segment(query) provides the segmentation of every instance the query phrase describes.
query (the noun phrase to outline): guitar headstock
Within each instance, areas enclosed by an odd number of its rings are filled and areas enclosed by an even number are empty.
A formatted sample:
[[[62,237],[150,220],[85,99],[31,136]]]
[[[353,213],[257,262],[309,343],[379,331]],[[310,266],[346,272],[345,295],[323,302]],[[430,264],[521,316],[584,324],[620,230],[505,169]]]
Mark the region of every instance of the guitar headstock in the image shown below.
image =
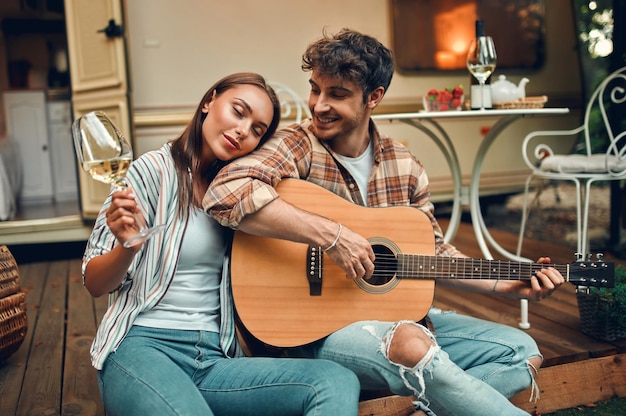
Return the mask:
[[[603,261],[600,256],[598,261],[577,261],[569,265],[569,282],[577,286],[597,287],[604,288],[610,288],[614,287],[614,263]]]

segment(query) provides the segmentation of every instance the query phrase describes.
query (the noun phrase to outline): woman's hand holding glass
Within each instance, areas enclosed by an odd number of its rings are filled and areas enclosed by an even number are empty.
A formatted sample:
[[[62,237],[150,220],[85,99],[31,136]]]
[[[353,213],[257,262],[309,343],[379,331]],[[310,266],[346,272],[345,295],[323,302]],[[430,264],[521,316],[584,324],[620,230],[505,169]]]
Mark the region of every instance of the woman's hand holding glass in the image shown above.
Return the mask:
[[[138,207],[131,189],[127,188],[114,191],[111,196],[111,203],[106,212],[106,222],[109,227],[118,240],[123,242],[136,241],[135,247],[141,243],[140,239],[133,240],[134,237],[141,233],[141,229],[140,224],[145,224],[145,220]],[[124,246],[128,248],[133,245],[125,242]]]
[[[163,230],[164,225],[147,228],[145,220],[138,207],[131,190],[127,186],[125,179],[126,173],[133,158],[132,146],[105,113],[97,111],[85,114],[74,121],[72,131],[76,153],[82,168],[96,180],[111,184],[114,188],[111,205],[107,211],[107,223],[117,238],[123,242],[124,247],[132,247],[143,243],[155,233]]]

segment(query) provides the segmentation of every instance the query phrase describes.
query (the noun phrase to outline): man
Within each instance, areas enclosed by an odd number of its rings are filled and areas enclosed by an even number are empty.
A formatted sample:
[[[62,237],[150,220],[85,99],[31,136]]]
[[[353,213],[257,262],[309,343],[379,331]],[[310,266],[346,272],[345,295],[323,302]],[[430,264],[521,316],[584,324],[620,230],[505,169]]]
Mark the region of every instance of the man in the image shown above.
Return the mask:
[[[464,257],[455,247],[445,242],[429,201],[428,179],[420,162],[402,145],[380,134],[370,118],[372,111],[381,101],[390,83],[394,70],[392,52],[375,39],[345,28],[334,36],[325,36],[309,46],[303,56],[302,69],[311,73],[309,105],[313,117],[282,131],[257,151],[231,164],[218,175],[205,196],[202,206],[222,224],[252,234],[289,240],[320,247],[345,271],[347,278],[371,277],[374,271],[374,255],[370,242],[347,227],[289,204],[281,199],[273,187],[284,178],[303,179],[317,184],[356,204],[374,207],[410,205],[424,212],[431,221],[435,236],[436,255]],[[299,350],[306,355],[334,360],[355,371],[363,389],[390,389],[394,394],[413,395],[418,399],[416,406],[432,415],[517,415],[526,413],[512,405],[507,399],[531,385],[542,358],[534,341],[519,329],[432,309],[424,322],[357,322]],[[538,300],[548,295],[565,281],[560,273],[552,268],[545,268],[529,281],[451,280],[447,284],[470,290]],[[550,262],[549,258],[541,258],[539,262]]]

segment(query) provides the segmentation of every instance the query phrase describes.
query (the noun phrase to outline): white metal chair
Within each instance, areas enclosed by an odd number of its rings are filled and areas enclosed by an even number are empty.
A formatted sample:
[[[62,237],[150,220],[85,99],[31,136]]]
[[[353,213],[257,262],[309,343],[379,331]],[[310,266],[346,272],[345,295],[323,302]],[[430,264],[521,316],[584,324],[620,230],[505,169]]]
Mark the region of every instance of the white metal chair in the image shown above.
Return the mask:
[[[563,180],[572,181],[576,186],[577,244],[577,251],[582,258],[589,255],[588,238],[588,226],[590,187],[593,182],[621,180],[626,180],[626,65],[607,76],[592,94],[586,106],[583,124],[573,130],[545,131],[538,131],[528,134],[523,141],[522,150],[524,161],[532,171],[526,182],[522,217],[517,250],[518,257],[521,252],[527,217],[529,211],[528,198],[531,181],[535,178],[547,180]],[[571,136],[580,134],[584,136],[584,148],[580,154],[556,154],[550,146],[537,140],[538,137]],[[599,116],[602,126],[602,133],[608,140],[608,147],[604,153],[592,153],[590,124],[592,119]]]
[[[298,95],[295,91],[284,84],[270,80],[268,83],[274,90],[279,98],[281,109],[281,118],[282,122],[292,122],[299,123],[304,117],[311,117],[311,114],[307,104],[303,98]]]

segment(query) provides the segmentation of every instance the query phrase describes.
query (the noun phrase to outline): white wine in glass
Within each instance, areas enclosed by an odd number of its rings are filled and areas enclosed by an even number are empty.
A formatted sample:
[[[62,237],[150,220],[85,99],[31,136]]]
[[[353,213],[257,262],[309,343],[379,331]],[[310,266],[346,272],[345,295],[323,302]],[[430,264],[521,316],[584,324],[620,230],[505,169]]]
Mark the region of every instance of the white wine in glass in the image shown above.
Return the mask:
[[[484,86],[487,79],[493,72],[495,70],[497,57],[493,40],[490,36],[480,36],[479,38],[473,39],[467,53],[467,67],[470,73],[479,81],[480,87],[481,104],[479,109],[484,110]]]
[[[75,120],[72,126],[72,133],[76,154],[83,169],[95,180],[110,184],[117,190],[127,189],[125,178],[133,158],[133,152],[130,144],[119,130],[105,113],[100,111],[92,111]],[[126,247],[131,247],[142,243],[155,233],[163,230],[165,225],[156,226],[151,228],[147,228],[145,222],[135,213],[135,220],[140,232],[122,244]]]
[[[124,157],[117,160],[103,160],[87,161],[83,162],[83,169],[94,179],[101,182],[112,184],[118,188],[124,188],[124,181],[126,173],[133,158],[126,158]]]

